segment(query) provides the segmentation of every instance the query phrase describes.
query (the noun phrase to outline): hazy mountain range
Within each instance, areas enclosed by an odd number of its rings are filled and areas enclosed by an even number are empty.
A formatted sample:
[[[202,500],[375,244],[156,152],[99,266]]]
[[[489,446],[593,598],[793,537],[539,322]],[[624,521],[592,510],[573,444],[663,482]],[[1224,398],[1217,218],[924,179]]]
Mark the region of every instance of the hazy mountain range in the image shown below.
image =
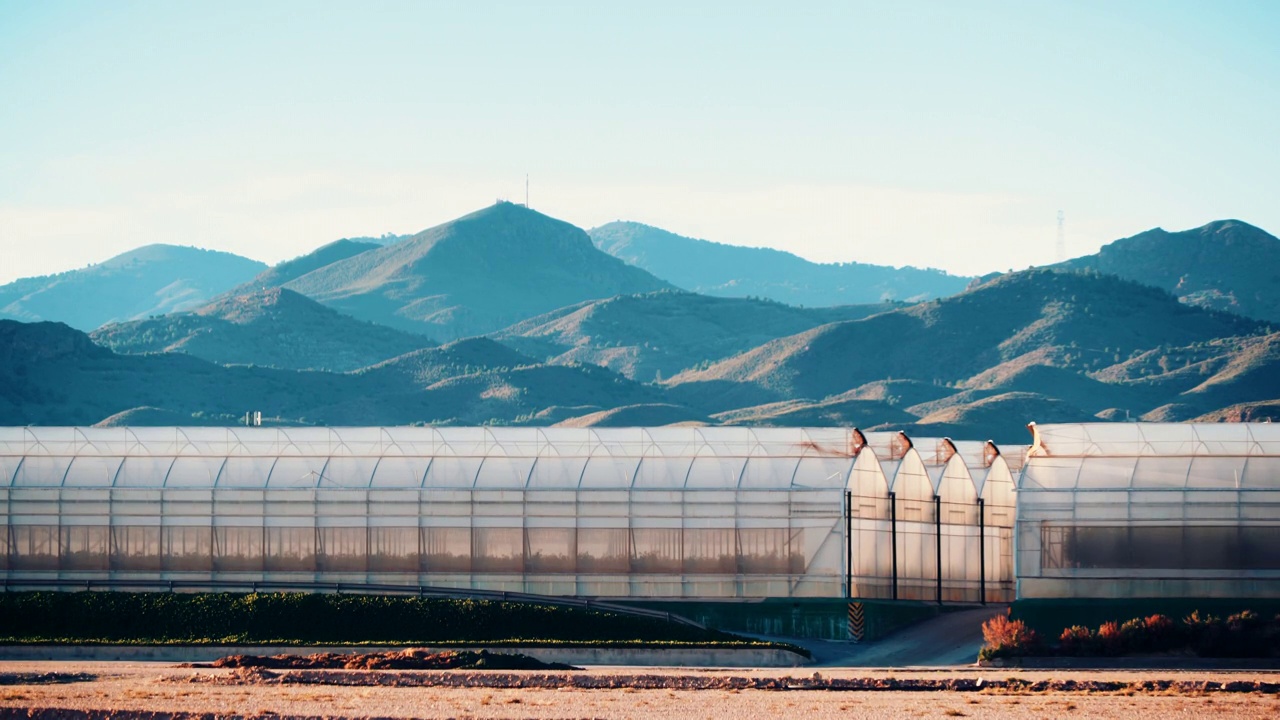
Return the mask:
[[[58,321],[56,297],[83,314],[65,316],[92,336],[56,323],[0,322],[0,424],[220,424],[259,409],[274,422],[308,424],[496,423],[576,426],[686,423],[846,425],[1022,443],[1026,421],[1260,419],[1280,408],[1280,333],[1273,332],[1278,239],[1236,220],[1178,233],[1150,230],[1054,268],[996,275],[977,281],[928,270],[802,263],[792,284],[843,299],[867,288],[838,278],[878,278],[874,297],[927,297],[921,302],[789,306],[758,290],[736,297],[690,292],[696,280],[748,276],[759,251],[691,240],[625,222],[586,232],[517,205],[502,203],[415,235],[341,240],[271,268],[223,254],[154,245],[84,270],[4,285],[0,297],[27,312],[39,300]],[[629,249],[659,255],[690,242],[689,260],[668,275],[623,263]],[[118,308],[154,306],[156,296],[168,302],[160,312],[127,315]],[[180,305],[154,288],[191,288]],[[82,305],[118,321],[98,328]],[[775,277],[785,280],[791,266],[778,259]],[[174,258],[186,257],[209,272],[203,275]],[[841,270],[824,290],[815,278]],[[238,270],[212,277],[223,264]]]
[[[99,264],[54,275],[21,279],[0,287],[0,317],[27,321],[55,320],[83,330],[91,330],[105,324],[195,308],[205,303],[214,296],[248,280],[267,267],[262,263],[225,252],[158,244],[145,246],[118,256]]]
[[[766,248],[749,248],[683,237],[661,229],[634,222],[614,222],[589,230],[593,242],[604,251],[664,279],[685,290],[721,297],[758,297],[806,307],[922,300],[951,295],[964,289],[971,278],[953,276],[939,270],[908,267],[898,268],[853,262],[824,264],[814,263],[787,252]]]

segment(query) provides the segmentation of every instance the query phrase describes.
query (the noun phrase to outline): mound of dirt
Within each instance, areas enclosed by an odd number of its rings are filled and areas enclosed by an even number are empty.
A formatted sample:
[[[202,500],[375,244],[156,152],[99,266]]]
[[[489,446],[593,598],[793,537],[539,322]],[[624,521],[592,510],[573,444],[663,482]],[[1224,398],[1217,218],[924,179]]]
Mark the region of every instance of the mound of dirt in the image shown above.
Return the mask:
[[[490,653],[486,650],[433,652],[411,648],[406,650],[375,653],[320,653],[308,655],[290,655],[286,654],[270,656],[234,655],[221,658],[210,664],[197,665],[193,667],[236,668],[378,670],[438,670],[461,669],[524,670],[575,670],[579,668],[559,663],[547,663],[522,654]]]

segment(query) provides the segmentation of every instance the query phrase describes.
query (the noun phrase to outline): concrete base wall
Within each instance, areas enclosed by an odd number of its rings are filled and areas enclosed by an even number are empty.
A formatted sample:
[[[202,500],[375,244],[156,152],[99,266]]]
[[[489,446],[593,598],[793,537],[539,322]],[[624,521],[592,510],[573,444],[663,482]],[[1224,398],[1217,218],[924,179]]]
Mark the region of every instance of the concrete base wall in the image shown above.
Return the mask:
[[[568,647],[430,647],[416,646],[431,651],[487,650],[496,653],[522,654],[544,661],[574,665],[637,666],[794,667],[808,663],[809,659],[788,650],[760,648],[602,648]],[[330,653],[368,653],[401,650],[406,646],[266,646],[189,645],[0,645],[0,661],[112,661],[177,663],[182,662],[211,662],[219,658],[236,654],[259,655]]]

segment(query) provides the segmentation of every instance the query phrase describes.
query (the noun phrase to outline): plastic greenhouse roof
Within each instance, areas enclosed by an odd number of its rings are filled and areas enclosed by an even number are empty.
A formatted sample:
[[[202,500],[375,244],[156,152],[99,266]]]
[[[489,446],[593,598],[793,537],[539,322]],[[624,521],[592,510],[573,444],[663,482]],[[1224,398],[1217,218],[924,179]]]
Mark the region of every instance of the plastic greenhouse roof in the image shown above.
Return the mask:
[[[659,427],[655,428],[360,427],[324,428],[152,427],[108,428],[52,427],[0,427],[0,486],[272,488],[335,487],[501,489],[547,488],[766,489],[844,488],[853,462],[849,429],[840,428]]]
[[[1280,424],[1260,423],[1090,423],[1032,425],[1033,443],[1028,454],[1029,460],[1039,457],[1112,457],[1175,456],[1280,456]]]

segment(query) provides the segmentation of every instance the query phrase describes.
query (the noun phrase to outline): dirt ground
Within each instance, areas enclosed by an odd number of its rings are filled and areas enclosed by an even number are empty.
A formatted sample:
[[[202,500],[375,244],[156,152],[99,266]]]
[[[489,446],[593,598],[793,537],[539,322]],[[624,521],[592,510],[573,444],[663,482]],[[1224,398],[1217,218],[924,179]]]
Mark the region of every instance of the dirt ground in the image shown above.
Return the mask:
[[[301,671],[267,672],[255,669],[191,669],[166,664],[90,662],[0,662],[0,718],[191,720],[215,717],[328,718],[777,718],[1065,718],[1171,719],[1204,716],[1239,718],[1280,718],[1280,672],[1178,671],[1023,671],[1004,669],[908,670],[820,669],[816,678],[811,670],[743,670],[593,667],[582,671]],[[962,687],[966,690],[813,690],[817,687]],[[741,689],[732,685],[772,688]]]

